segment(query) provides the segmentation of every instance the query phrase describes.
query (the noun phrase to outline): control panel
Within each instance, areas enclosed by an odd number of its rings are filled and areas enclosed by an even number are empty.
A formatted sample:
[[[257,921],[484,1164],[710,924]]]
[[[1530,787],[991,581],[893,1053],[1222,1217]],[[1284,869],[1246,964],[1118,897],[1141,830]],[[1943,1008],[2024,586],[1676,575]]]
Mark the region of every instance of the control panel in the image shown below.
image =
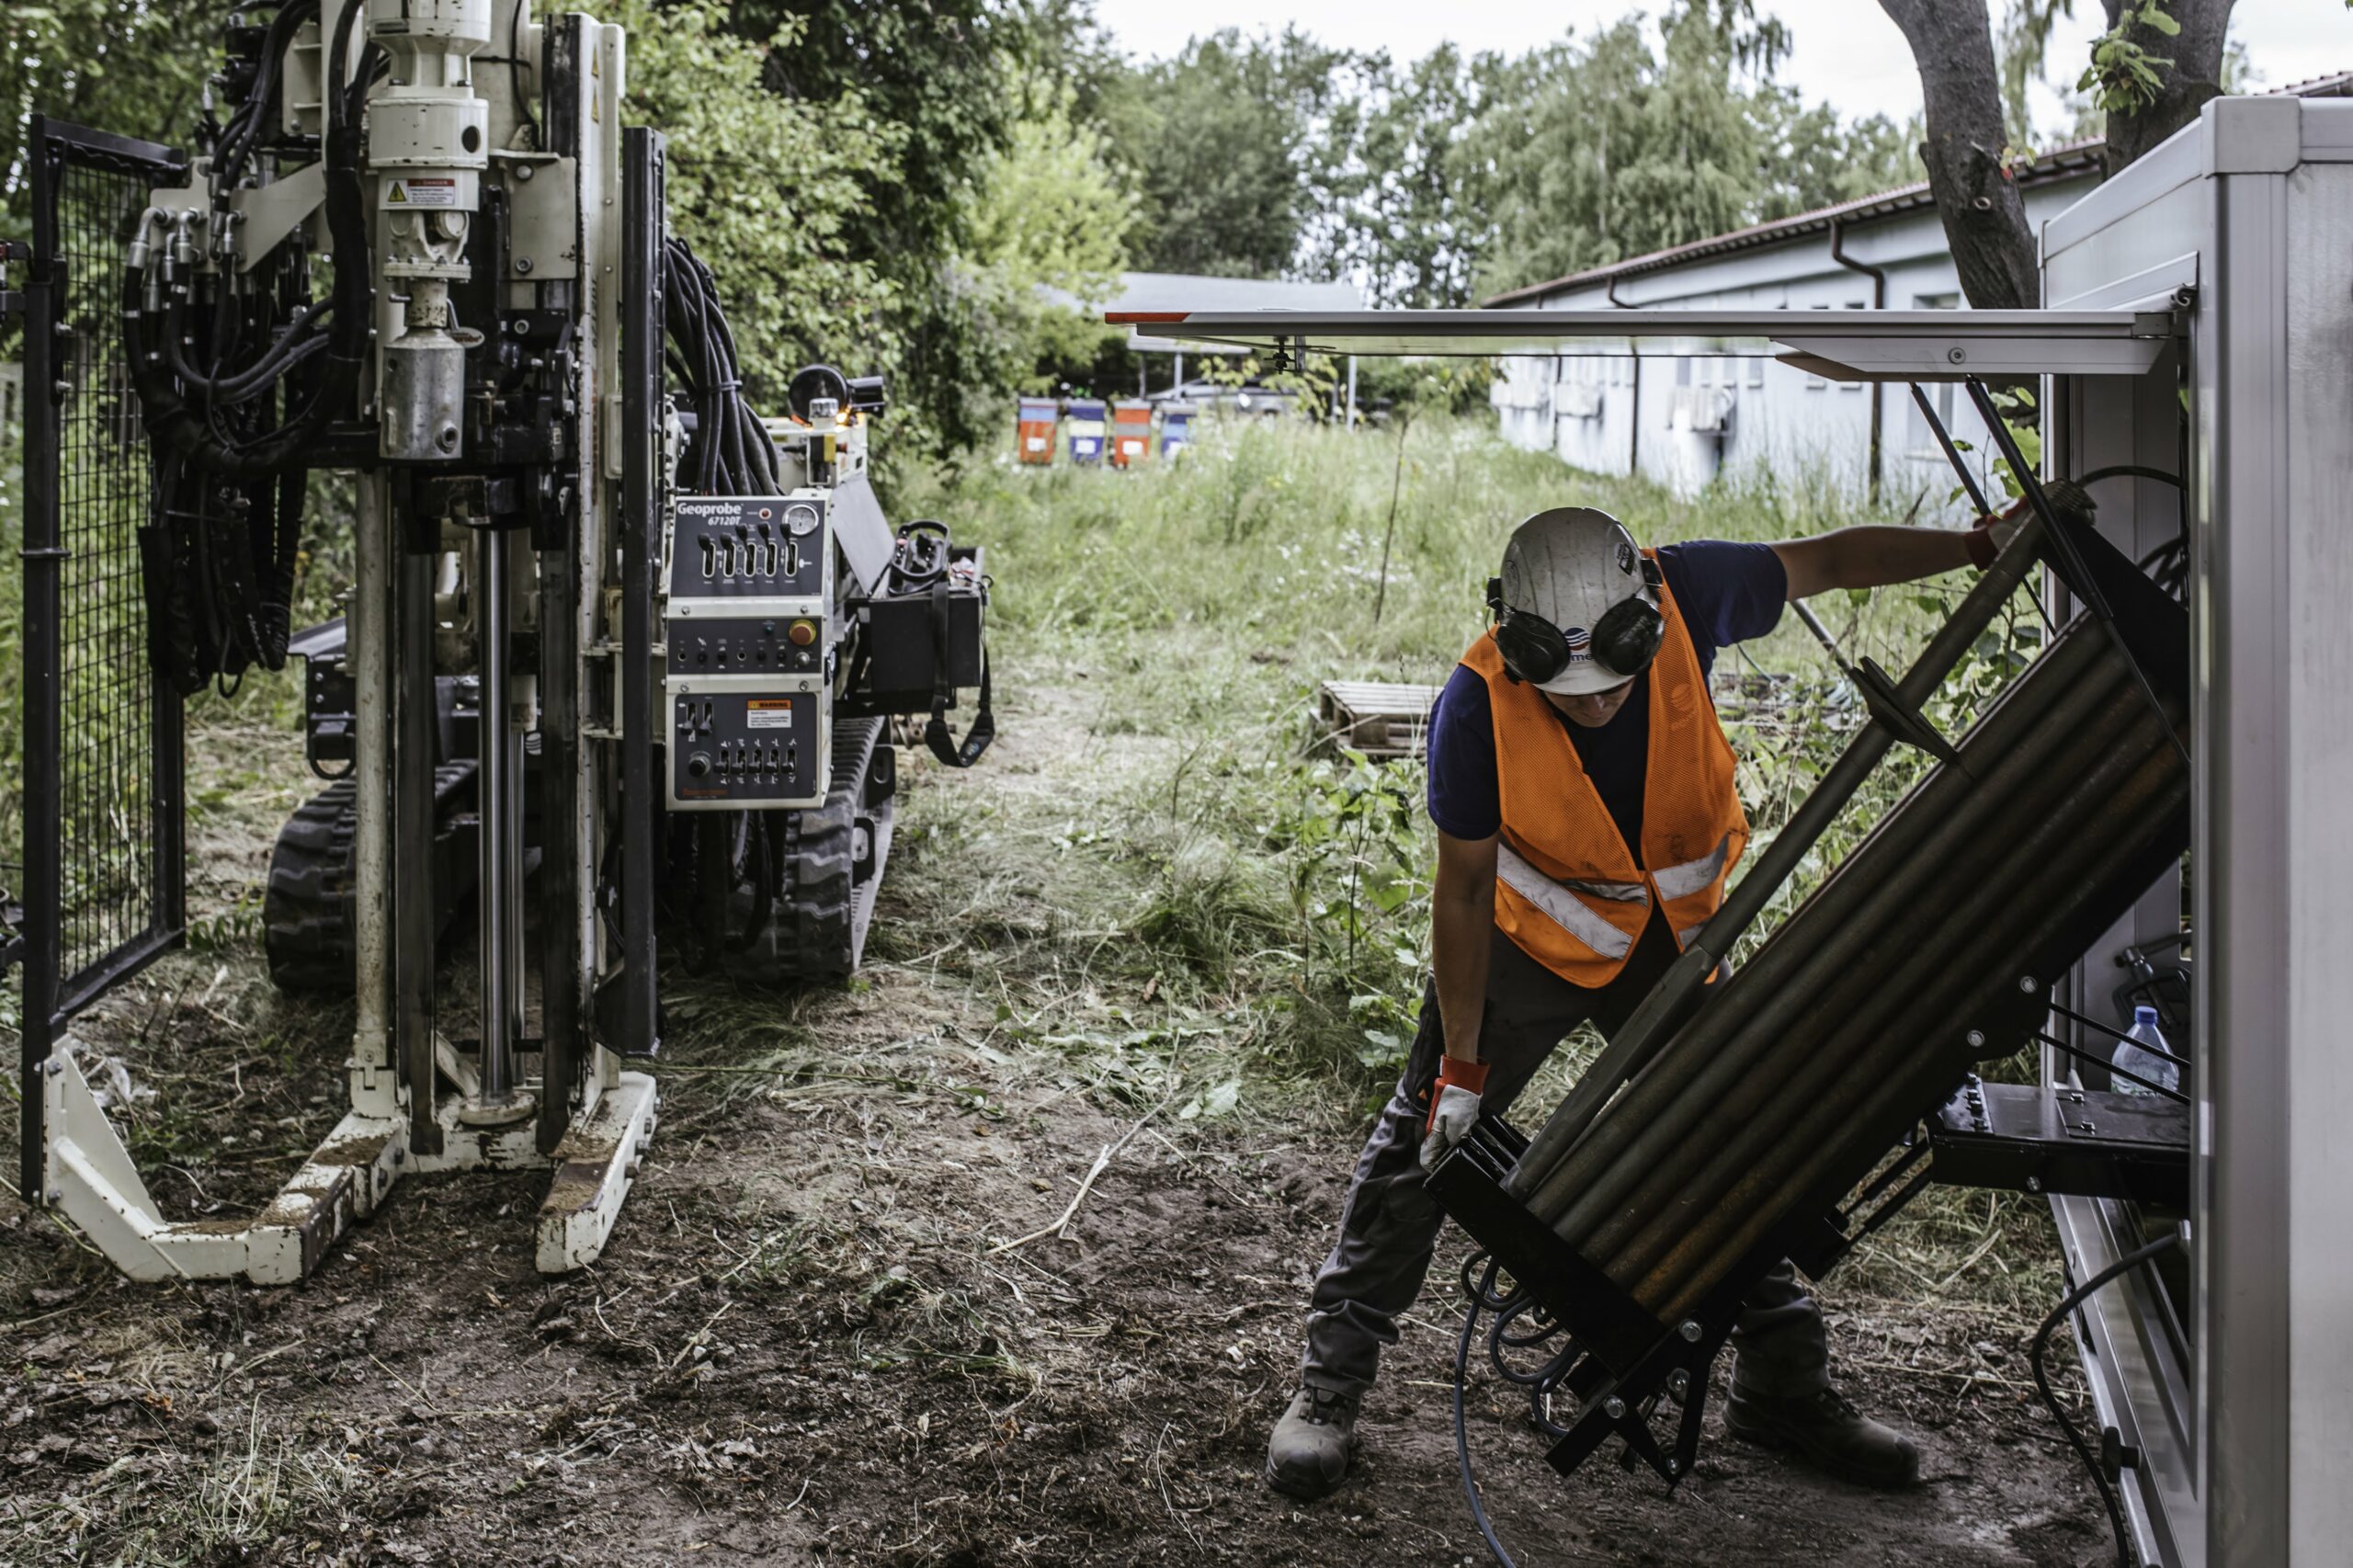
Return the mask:
[[[813,679],[792,689],[776,682],[733,676],[702,680],[675,679],[669,683],[669,709],[667,805],[674,810],[732,810],[813,807],[823,803],[829,781],[830,706],[825,690]]]
[[[675,674],[757,674],[774,671],[817,674],[823,666],[822,619],[813,616],[772,615],[745,616],[725,602],[687,601],[676,605],[669,619],[666,669]]]
[[[825,527],[829,493],[810,489],[781,496],[682,496],[675,502],[668,587],[672,600],[799,599],[814,614],[831,598],[833,566]]]
[[[822,805],[829,784],[831,710],[826,690],[836,629],[829,625],[836,564],[828,519],[834,497],[824,489],[806,488],[779,495],[679,497],[674,502],[666,557],[663,666],[667,699],[667,804],[674,810],[799,809]]]

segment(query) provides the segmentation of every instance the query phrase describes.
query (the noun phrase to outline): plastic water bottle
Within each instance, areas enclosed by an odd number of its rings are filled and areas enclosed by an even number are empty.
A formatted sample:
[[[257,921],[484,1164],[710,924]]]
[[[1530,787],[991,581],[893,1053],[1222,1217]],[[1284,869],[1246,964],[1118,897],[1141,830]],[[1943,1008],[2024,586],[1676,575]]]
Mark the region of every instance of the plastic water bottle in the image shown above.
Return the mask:
[[[2159,1053],[2169,1049],[2160,1028],[2156,1008],[2146,1005],[2136,1006],[2134,1023],[2112,1059],[2115,1065],[2171,1090],[2178,1089],[2179,1069],[2177,1063]],[[2152,1091],[2141,1084],[2118,1075],[2111,1085],[2119,1094],[2149,1095]]]

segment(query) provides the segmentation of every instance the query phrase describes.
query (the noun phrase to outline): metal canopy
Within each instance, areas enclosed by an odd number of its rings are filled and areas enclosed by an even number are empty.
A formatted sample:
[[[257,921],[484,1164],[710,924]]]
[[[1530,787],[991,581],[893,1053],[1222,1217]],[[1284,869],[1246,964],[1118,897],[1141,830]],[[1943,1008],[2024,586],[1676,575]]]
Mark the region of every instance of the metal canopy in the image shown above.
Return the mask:
[[[1299,311],[1107,312],[1107,324],[1148,326],[1157,337],[1237,348],[1341,355],[1427,356],[1771,357],[1841,381],[1914,381],[2036,374],[2132,375],[2145,372],[2179,328],[2169,311],[1859,311],[1625,310]]]

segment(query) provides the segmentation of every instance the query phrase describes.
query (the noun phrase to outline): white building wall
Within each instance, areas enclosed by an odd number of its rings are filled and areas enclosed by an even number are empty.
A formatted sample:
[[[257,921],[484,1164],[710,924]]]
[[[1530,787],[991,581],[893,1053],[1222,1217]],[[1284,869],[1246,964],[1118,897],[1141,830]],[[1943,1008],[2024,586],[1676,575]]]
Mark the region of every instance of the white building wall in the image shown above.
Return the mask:
[[[1881,498],[1889,505],[1924,517],[1965,515],[1966,500],[1954,500],[1951,471],[1906,387],[1833,382],[1773,359],[1708,357],[1566,355],[1505,359],[1492,396],[1506,438],[1528,449],[1552,448],[1570,466],[1605,474],[1640,472],[1688,497],[1714,483],[1826,488],[1847,501],[1860,501],[1870,491],[1871,406],[1880,406]],[[1519,303],[1518,309],[1603,310],[1613,308],[1847,310],[1871,307],[1875,279],[1832,259],[1828,233],[1813,233],[1749,250],[1711,256],[1620,280],[1612,298],[1605,281],[1565,288]],[[1925,209],[1847,225],[1843,250],[1849,260],[1882,269],[1887,309],[1960,308],[1960,288],[1936,212]],[[1957,387],[1937,383],[1923,387],[1984,483],[1991,445]],[[2031,187],[2026,192],[2029,221],[2037,228],[2091,187],[2089,176]]]

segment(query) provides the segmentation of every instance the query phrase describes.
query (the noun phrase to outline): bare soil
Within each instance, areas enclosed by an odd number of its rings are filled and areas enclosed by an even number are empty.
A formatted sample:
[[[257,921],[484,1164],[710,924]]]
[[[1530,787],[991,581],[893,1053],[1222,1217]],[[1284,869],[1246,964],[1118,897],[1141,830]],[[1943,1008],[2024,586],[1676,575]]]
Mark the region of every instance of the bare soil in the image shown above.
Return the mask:
[[[0,1397],[0,1562],[267,1563],[1472,1563],[1486,1560],[1459,1490],[1449,1411],[1453,1289],[1428,1293],[1366,1408],[1364,1459],[1337,1496],[1306,1506],[1270,1494],[1259,1477],[1267,1428],[1290,1387],[1310,1271],[1327,1247],[1362,1126],[1339,1094],[1273,1096],[1236,1115],[1183,1119],[1111,1050],[1063,1051],[1004,1030],[1000,995],[903,949],[855,990],[769,998],[676,976],[663,1126],[606,1256],[578,1276],[551,1281],[533,1271],[529,1227],[543,1174],[410,1178],[301,1286],[130,1285],[43,1213],[0,1205],[0,1354],[20,1375]],[[1523,1409],[1483,1375],[1472,1384],[1471,1435],[1485,1497],[1522,1564],[2079,1565],[2108,1551],[2096,1500],[2026,1386],[2027,1319],[1926,1290],[1916,1303],[1842,1294],[1835,1275],[1824,1293],[1844,1385],[1861,1405],[1917,1430],[1928,1454],[1924,1485],[1893,1497],[1848,1487],[1711,1431],[1698,1471],[1675,1494],[1604,1459],[1567,1481],[1550,1471]],[[210,935],[107,1003],[83,1032],[127,1068],[135,1143],[158,1199],[174,1215],[228,1214],[263,1202],[337,1114],[347,1012],[275,997],[233,911],[239,878],[215,875]],[[1001,790],[1039,788],[1054,741],[1009,720]],[[303,790],[286,736],[242,788],[277,812]],[[256,829],[204,819],[199,854],[258,871]],[[927,860],[912,844],[885,894],[885,919],[925,897]],[[1064,1233],[995,1251],[1060,1216],[1106,1145],[1118,1145]]]

